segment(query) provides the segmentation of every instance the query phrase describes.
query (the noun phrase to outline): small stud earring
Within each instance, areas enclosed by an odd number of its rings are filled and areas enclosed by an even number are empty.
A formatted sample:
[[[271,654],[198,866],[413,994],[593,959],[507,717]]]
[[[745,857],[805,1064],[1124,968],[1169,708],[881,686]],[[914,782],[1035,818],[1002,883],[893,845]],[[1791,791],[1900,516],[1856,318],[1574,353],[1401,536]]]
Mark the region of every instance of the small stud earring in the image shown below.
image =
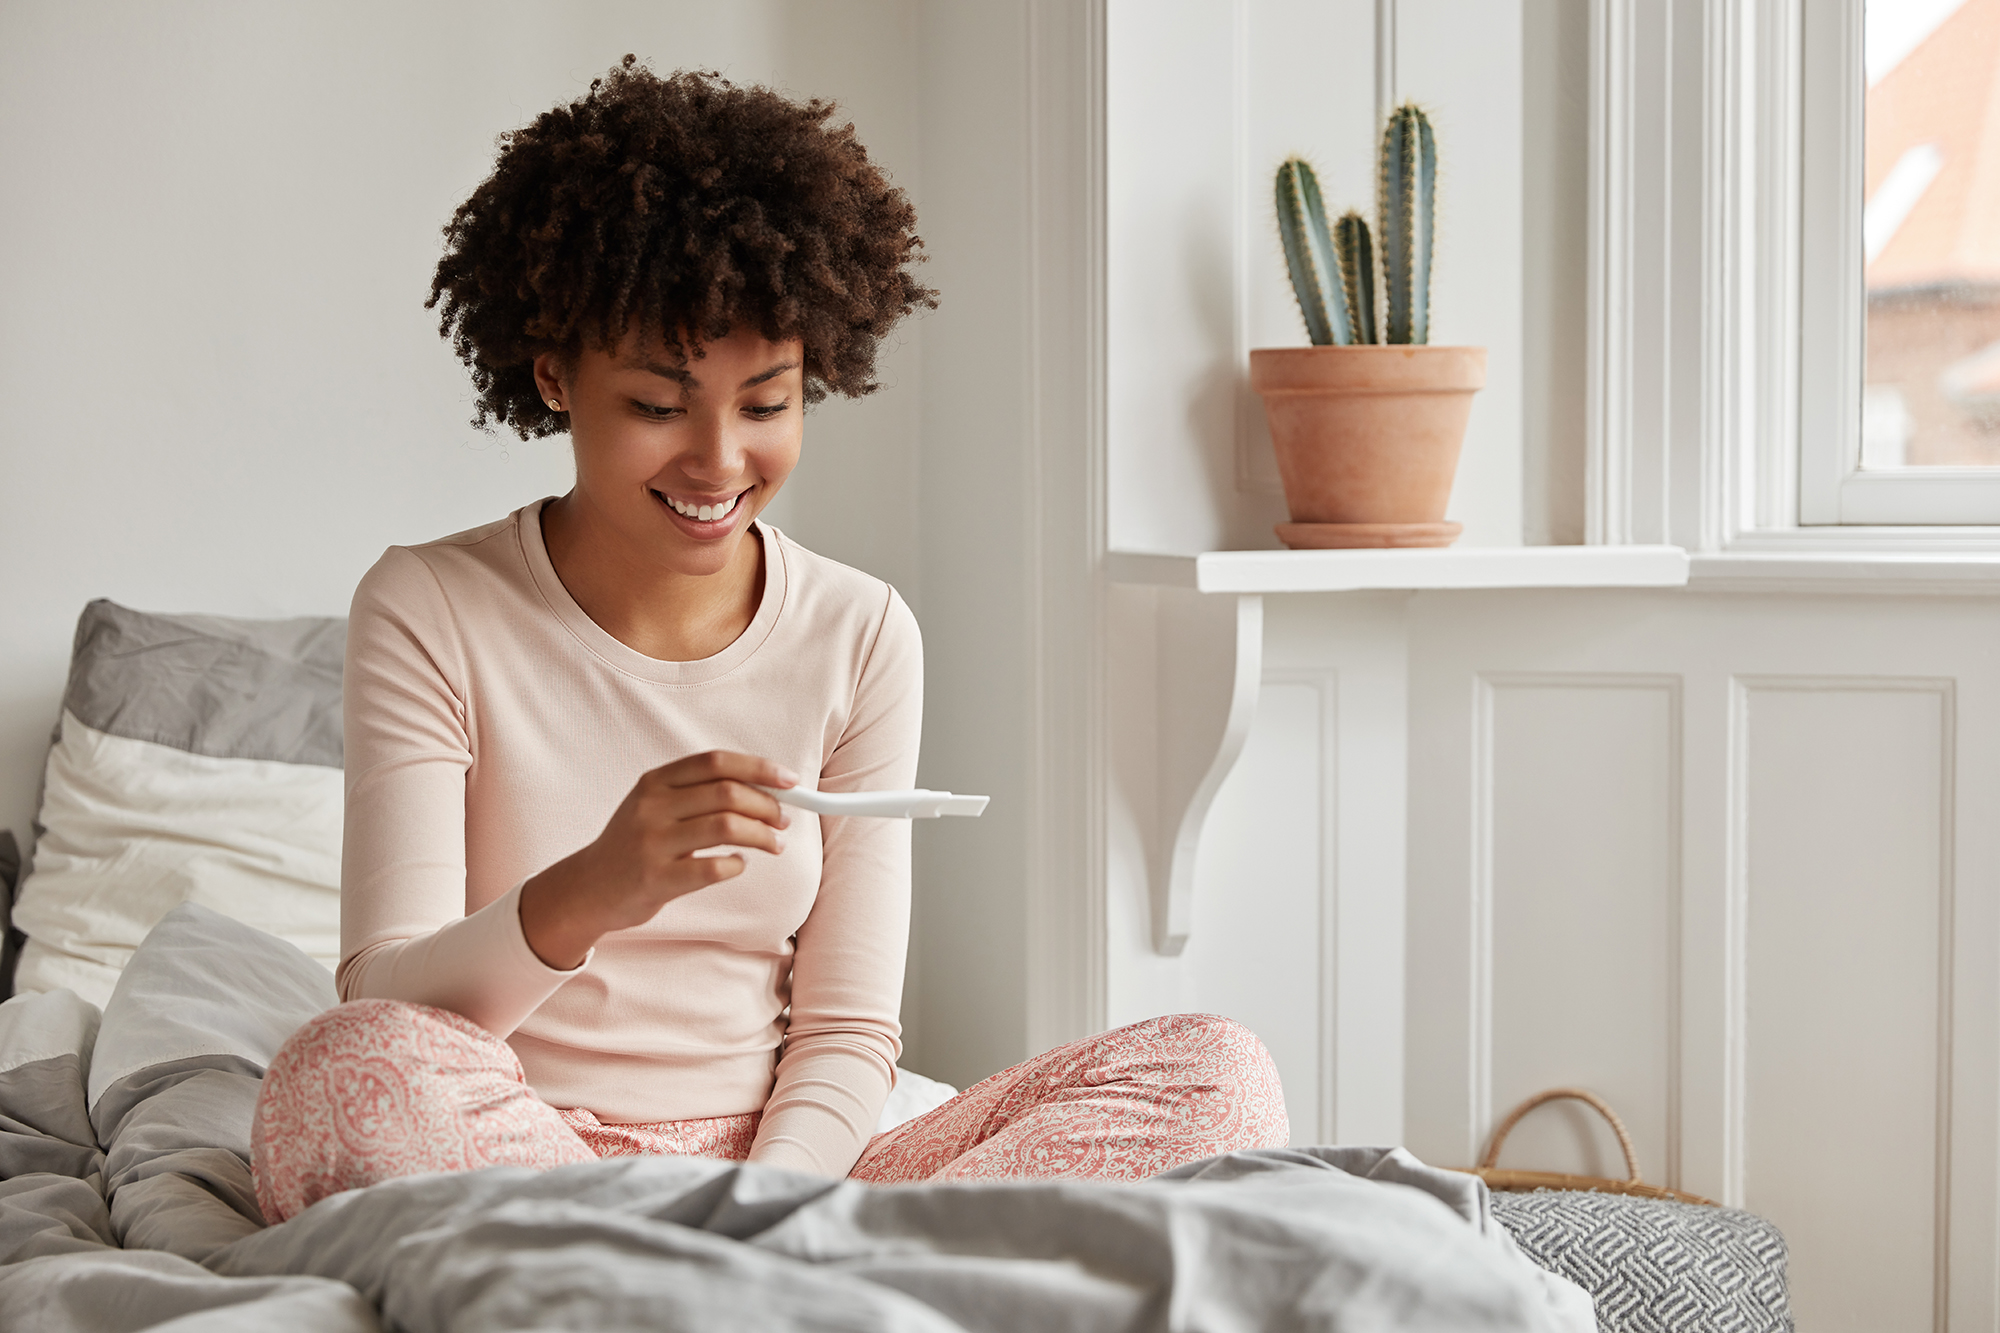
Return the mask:
[[[556,399],[552,398],[548,400],[548,407],[553,411],[559,412],[562,410],[559,403]]]

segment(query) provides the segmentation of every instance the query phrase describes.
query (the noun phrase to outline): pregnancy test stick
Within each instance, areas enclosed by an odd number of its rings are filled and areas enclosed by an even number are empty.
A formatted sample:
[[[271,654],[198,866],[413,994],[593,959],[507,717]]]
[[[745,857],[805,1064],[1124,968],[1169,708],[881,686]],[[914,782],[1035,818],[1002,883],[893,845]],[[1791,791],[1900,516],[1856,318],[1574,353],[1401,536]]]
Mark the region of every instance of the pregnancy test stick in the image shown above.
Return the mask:
[[[950,792],[918,789],[901,791],[825,792],[794,788],[783,789],[762,787],[782,803],[825,816],[860,816],[890,818],[931,818],[943,815],[977,817],[984,811],[990,797],[981,795],[956,795]]]

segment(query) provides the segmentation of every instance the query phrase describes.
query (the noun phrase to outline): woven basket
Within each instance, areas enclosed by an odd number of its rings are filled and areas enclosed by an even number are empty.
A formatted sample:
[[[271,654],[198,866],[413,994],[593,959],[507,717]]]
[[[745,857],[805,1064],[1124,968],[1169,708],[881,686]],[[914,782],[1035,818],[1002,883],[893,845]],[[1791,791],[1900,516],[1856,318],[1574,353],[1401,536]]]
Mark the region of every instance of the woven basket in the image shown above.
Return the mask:
[[[1601,1098],[1581,1089],[1561,1088],[1545,1091],[1528,1098],[1511,1112],[1496,1131],[1480,1165],[1469,1172],[1482,1178],[1491,1189],[1505,1191],[1557,1190],[1590,1191],[1717,1206],[1712,1199],[1643,1182],[1631,1136],[1618,1116]],[[1601,1114],[1616,1134],[1630,1178],[1624,1180],[1550,1172],[1528,1171],[1497,1168],[1496,1163],[1507,1135],[1528,1112],[1547,1102],[1569,1098],[1583,1102]]]

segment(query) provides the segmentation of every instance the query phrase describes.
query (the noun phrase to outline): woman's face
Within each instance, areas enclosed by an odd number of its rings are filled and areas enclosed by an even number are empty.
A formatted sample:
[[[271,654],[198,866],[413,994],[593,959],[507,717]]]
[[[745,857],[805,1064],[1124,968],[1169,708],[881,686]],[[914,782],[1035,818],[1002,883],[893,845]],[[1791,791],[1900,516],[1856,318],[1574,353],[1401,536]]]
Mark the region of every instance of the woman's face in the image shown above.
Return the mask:
[[[659,347],[631,334],[612,352],[586,347],[564,375],[553,356],[538,357],[533,368],[545,399],[555,399],[568,413],[578,478],[572,497],[591,527],[611,538],[627,556],[686,575],[714,574],[728,567],[751,520],[767,506],[798,462],[803,434],[802,344],[797,340],[769,342],[753,331],[738,330],[705,346],[678,369]]]

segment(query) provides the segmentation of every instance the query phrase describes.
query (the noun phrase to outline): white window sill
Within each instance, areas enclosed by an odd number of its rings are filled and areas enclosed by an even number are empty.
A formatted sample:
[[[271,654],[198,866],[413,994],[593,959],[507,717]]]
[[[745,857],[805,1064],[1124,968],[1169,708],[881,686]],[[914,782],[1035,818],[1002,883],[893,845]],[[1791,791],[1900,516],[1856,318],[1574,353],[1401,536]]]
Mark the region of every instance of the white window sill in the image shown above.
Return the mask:
[[[1907,595],[2000,595],[2000,551],[1939,549],[1919,551],[1867,551],[1853,550],[1733,552],[1692,557],[1688,589],[1705,592],[1851,593]]]
[[[1107,555],[1107,575],[1116,583],[1240,595],[1381,590],[1391,591],[1552,588],[1685,588],[1696,592],[2000,596],[2000,550],[1941,546],[1927,550],[1883,550],[1844,544],[1838,549],[1790,548],[1692,555],[1672,546],[1587,546],[1314,551],[1260,550],[1170,554],[1113,551]]]
[[[1670,546],[1546,546],[1540,547],[1487,548],[1218,551],[1187,555],[1110,552],[1106,571],[1112,582],[1188,589],[1206,593],[1249,594],[1383,590],[1682,587],[1688,582],[1689,558],[1681,548]]]

